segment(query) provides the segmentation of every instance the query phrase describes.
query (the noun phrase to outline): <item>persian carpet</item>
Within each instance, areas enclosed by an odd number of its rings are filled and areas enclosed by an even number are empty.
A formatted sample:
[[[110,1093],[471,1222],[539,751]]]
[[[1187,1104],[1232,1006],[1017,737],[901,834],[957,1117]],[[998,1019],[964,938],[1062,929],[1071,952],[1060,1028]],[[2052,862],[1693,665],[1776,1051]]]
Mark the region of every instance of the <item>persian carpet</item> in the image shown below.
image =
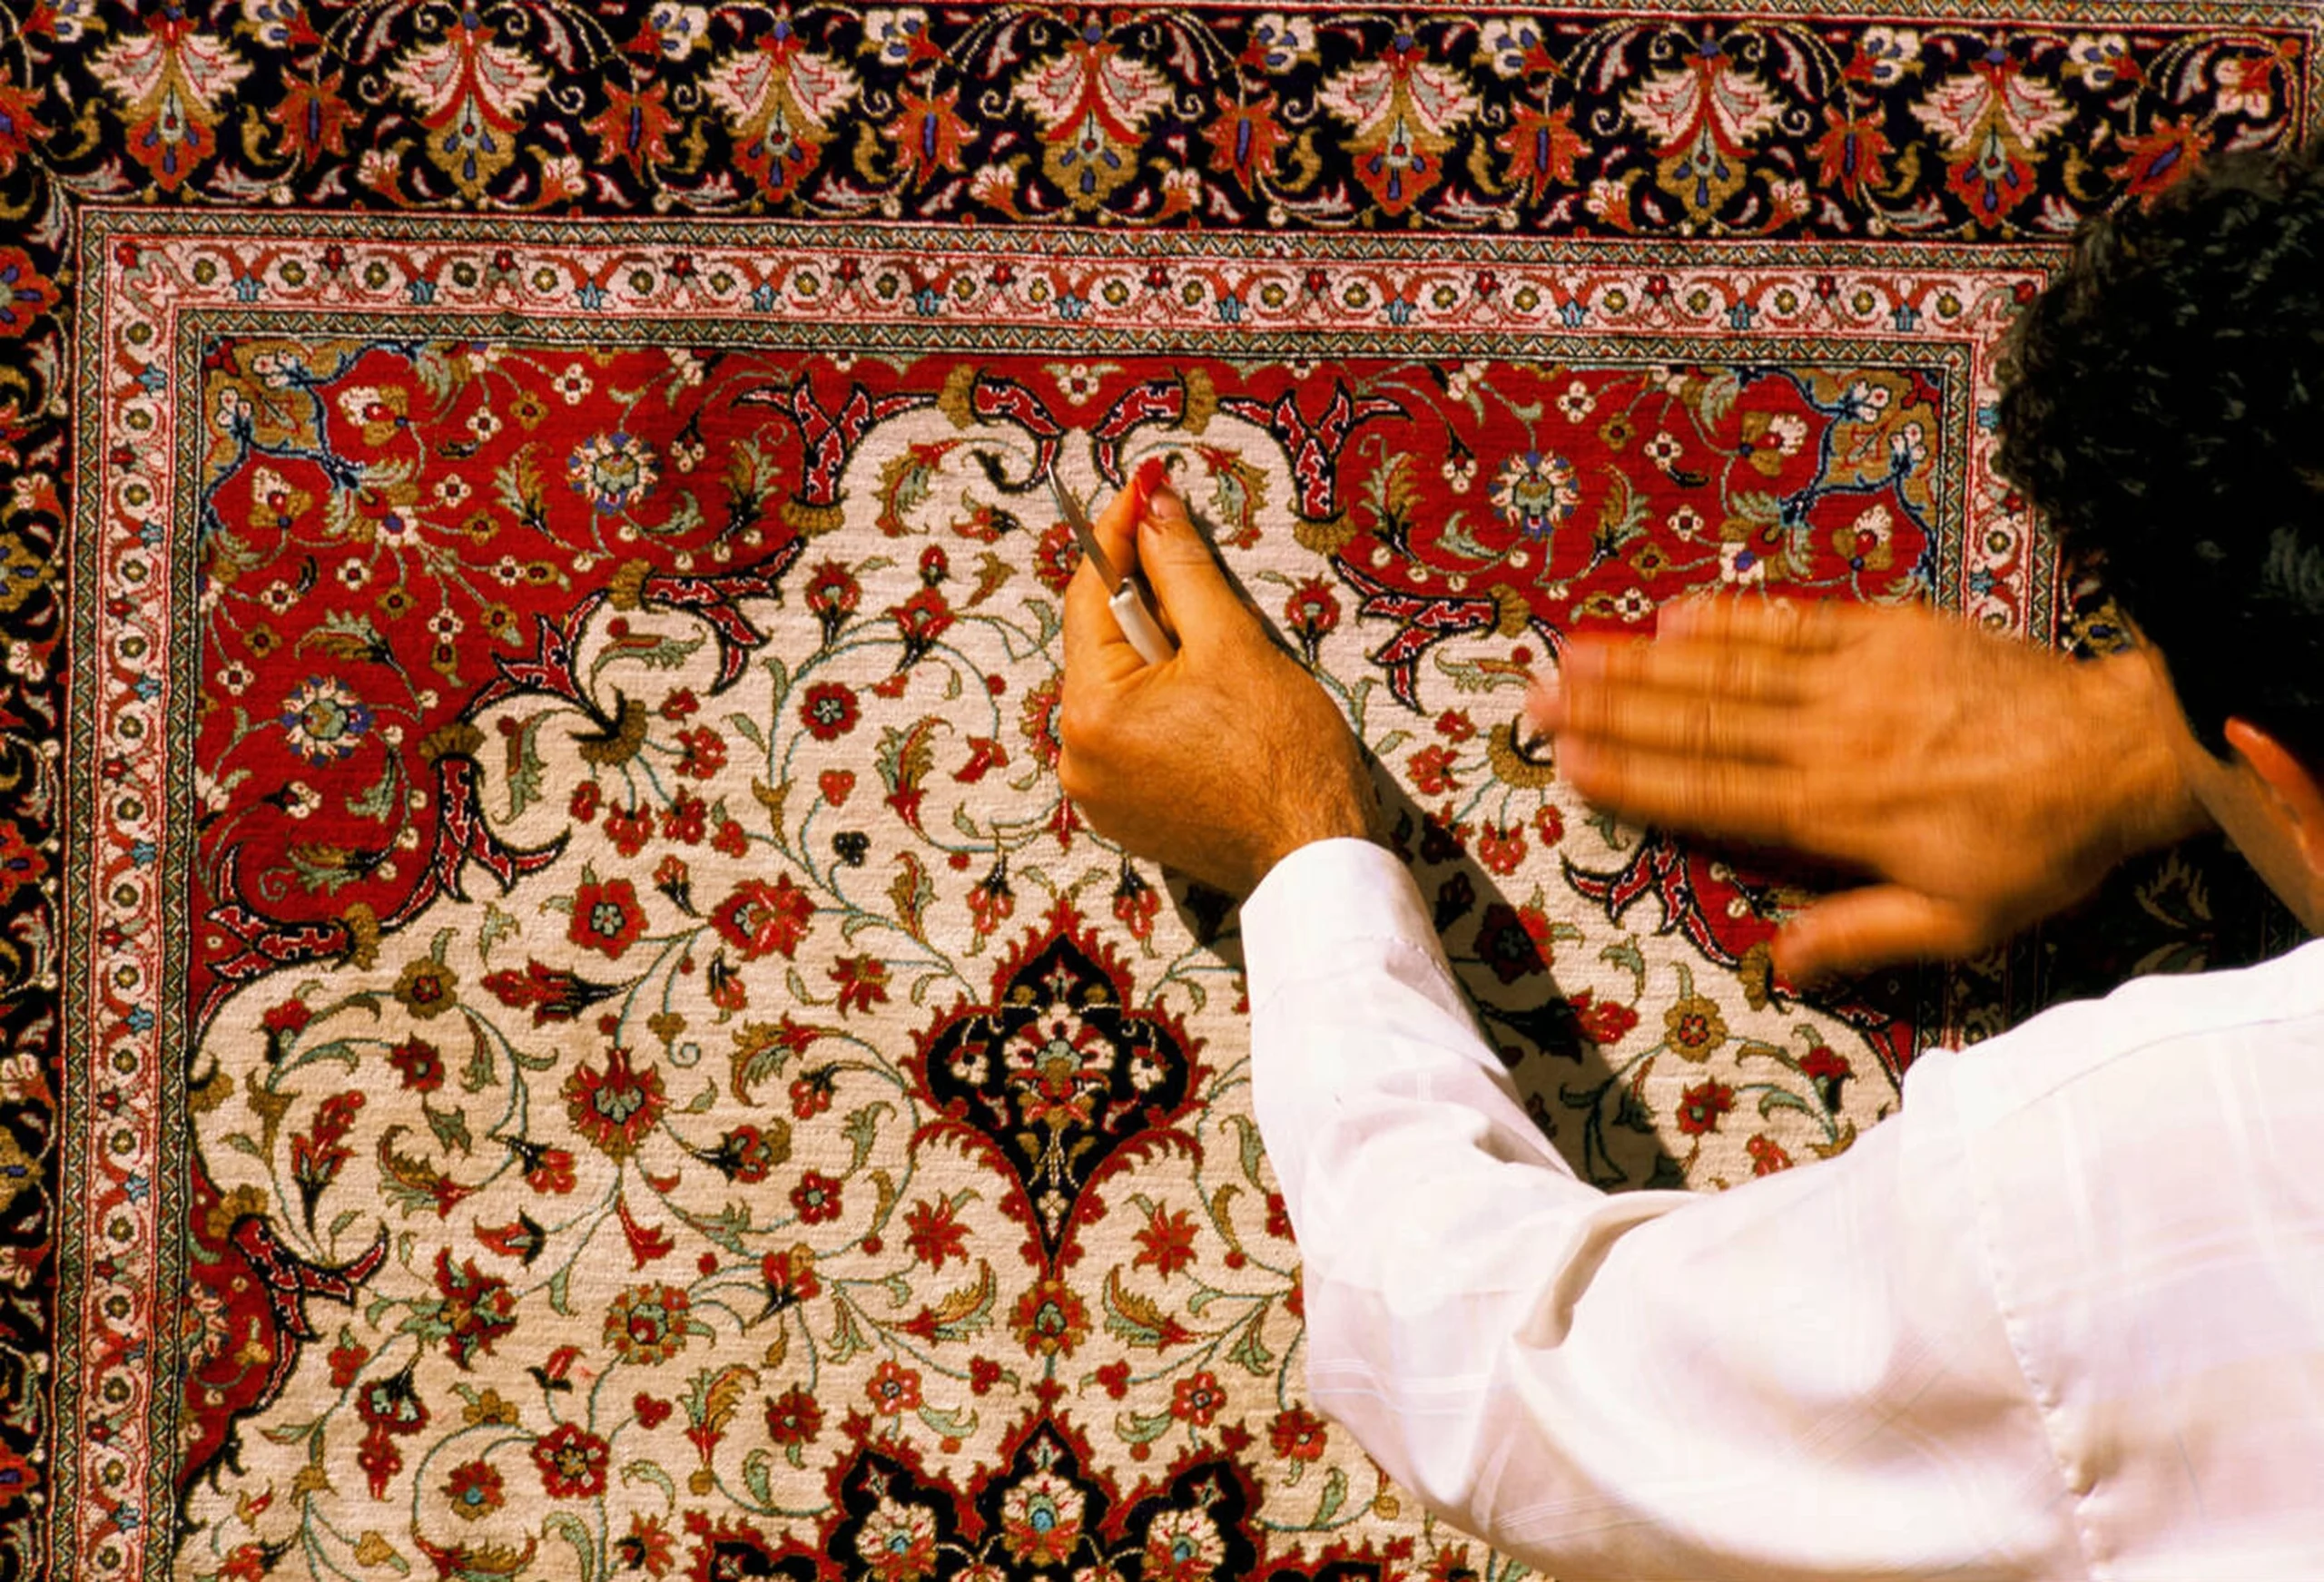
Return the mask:
[[[1896,4],[1884,20],[1804,3],[1731,13],[1255,10],[198,4],[138,16],[48,0],[9,20],[0,60],[0,419],[5,1006],[0,1214],[0,1575],[144,1577],[1502,1577],[1511,1564],[1424,1513],[1303,1398],[1299,1258],[1248,1104],[1245,984],[1228,903],[1124,856],[1086,829],[1055,781],[1059,596],[1076,555],[1043,476],[1099,496],[1162,457],[1236,578],[1357,729],[1454,965],[1542,1125],[1591,1181],[1716,1189],[1836,1155],[1893,1108],[1908,1064],[2110,973],[2242,958],[2279,942],[2248,879],[2198,850],[2132,869],[2108,911],[1979,961],[1805,997],[1771,977],[1766,944],[1801,884],[1593,814],[1516,735],[1524,682],[1576,630],[1642,631],[1681,592],[1922,602],[2085,652],[2116,641],[2108,609],[1990,467],[1997,351],[2083,217],[2166,188],[2210,149],[2289,144],[2312,126],[2319,22],[2300,5]]]

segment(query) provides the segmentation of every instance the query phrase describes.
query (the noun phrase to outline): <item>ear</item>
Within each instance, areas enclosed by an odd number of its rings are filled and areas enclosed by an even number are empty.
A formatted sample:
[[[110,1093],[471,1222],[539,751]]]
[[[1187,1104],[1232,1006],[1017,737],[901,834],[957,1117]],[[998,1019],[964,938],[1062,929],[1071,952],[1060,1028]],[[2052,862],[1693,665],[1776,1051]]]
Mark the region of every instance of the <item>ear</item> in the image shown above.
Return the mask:
[[[2290,830],[2302,857],[2312,871],[2324,876],[2324,786],[2314,772],[2270,733],[2243,719],[2230,719],[2223,731],[2228,746],[2257,774],[2289,819]]]

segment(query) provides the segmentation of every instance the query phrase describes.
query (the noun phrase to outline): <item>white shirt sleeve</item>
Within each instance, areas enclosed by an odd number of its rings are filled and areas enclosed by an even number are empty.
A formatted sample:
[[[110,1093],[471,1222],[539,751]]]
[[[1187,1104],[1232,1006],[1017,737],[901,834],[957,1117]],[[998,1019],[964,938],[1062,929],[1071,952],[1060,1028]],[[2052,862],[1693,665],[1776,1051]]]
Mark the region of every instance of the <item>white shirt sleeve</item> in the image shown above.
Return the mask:
[[[1566,1582],[1587,1578],[2053,1577],[2091,1574],[2077,1540],[2074,1502],[1994,1297],[1947,1082],[1915,1083],[1906,1106],[1838,1158],[1760,1179],[1718,1195],[1650,1191],[1610,1196],[1576,1179],[1523,1110],[1499,1060],[1476,1032],[1407,871],[1384,850],[1348,840],[1305,847],[1271,872],[1242,913],[1253,1017],[1255,1108],[1303,1251],[1310,1392],[1396,1479],[1455,1524]]]

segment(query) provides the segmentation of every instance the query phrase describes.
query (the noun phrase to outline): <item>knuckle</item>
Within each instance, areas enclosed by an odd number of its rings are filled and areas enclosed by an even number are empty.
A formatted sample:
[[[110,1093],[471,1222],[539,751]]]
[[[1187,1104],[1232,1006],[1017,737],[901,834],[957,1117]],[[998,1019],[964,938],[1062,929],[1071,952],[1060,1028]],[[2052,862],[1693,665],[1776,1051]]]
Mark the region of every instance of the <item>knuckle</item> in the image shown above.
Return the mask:
[[[1094,788],[1081,761],[1068,744],[1059,752],[1057,766],[1057,776],[1059,787],[1064,795],[1077,803],[1085,801]]]
[[[1088,753],[1098,750],[1103,713],[1072,689],[1068,689],[1059,704],[1057,724],[1059,740],[1064,752],[1077,754]]]

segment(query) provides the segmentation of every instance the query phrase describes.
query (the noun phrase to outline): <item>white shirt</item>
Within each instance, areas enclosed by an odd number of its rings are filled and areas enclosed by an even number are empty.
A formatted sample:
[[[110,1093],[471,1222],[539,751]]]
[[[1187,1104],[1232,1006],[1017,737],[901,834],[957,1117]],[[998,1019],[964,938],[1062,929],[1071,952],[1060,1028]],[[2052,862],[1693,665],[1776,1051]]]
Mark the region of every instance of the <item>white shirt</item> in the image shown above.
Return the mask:
[[[1303,1251],[1310,1393],[1395,1478],[1450,1520],[1564,1582],[1586,1578],[2092,1577],[2206,1582],[2324,1576],[2324,941],[2250,970],[2134,981],[2103,1000],[2058,1007],[1967,1053],[1929,1052],[1910,1069],[1902,1110],[1838,1157],[1713,1194],[1600,1192],[1575,1179],[1519,1104],[1500,1062],[1476,1032],[1404,868],[1374,846],[1337,840],[1303,848],[1272,871],[1242,912],[1253,1013],[1255,1106]]]

